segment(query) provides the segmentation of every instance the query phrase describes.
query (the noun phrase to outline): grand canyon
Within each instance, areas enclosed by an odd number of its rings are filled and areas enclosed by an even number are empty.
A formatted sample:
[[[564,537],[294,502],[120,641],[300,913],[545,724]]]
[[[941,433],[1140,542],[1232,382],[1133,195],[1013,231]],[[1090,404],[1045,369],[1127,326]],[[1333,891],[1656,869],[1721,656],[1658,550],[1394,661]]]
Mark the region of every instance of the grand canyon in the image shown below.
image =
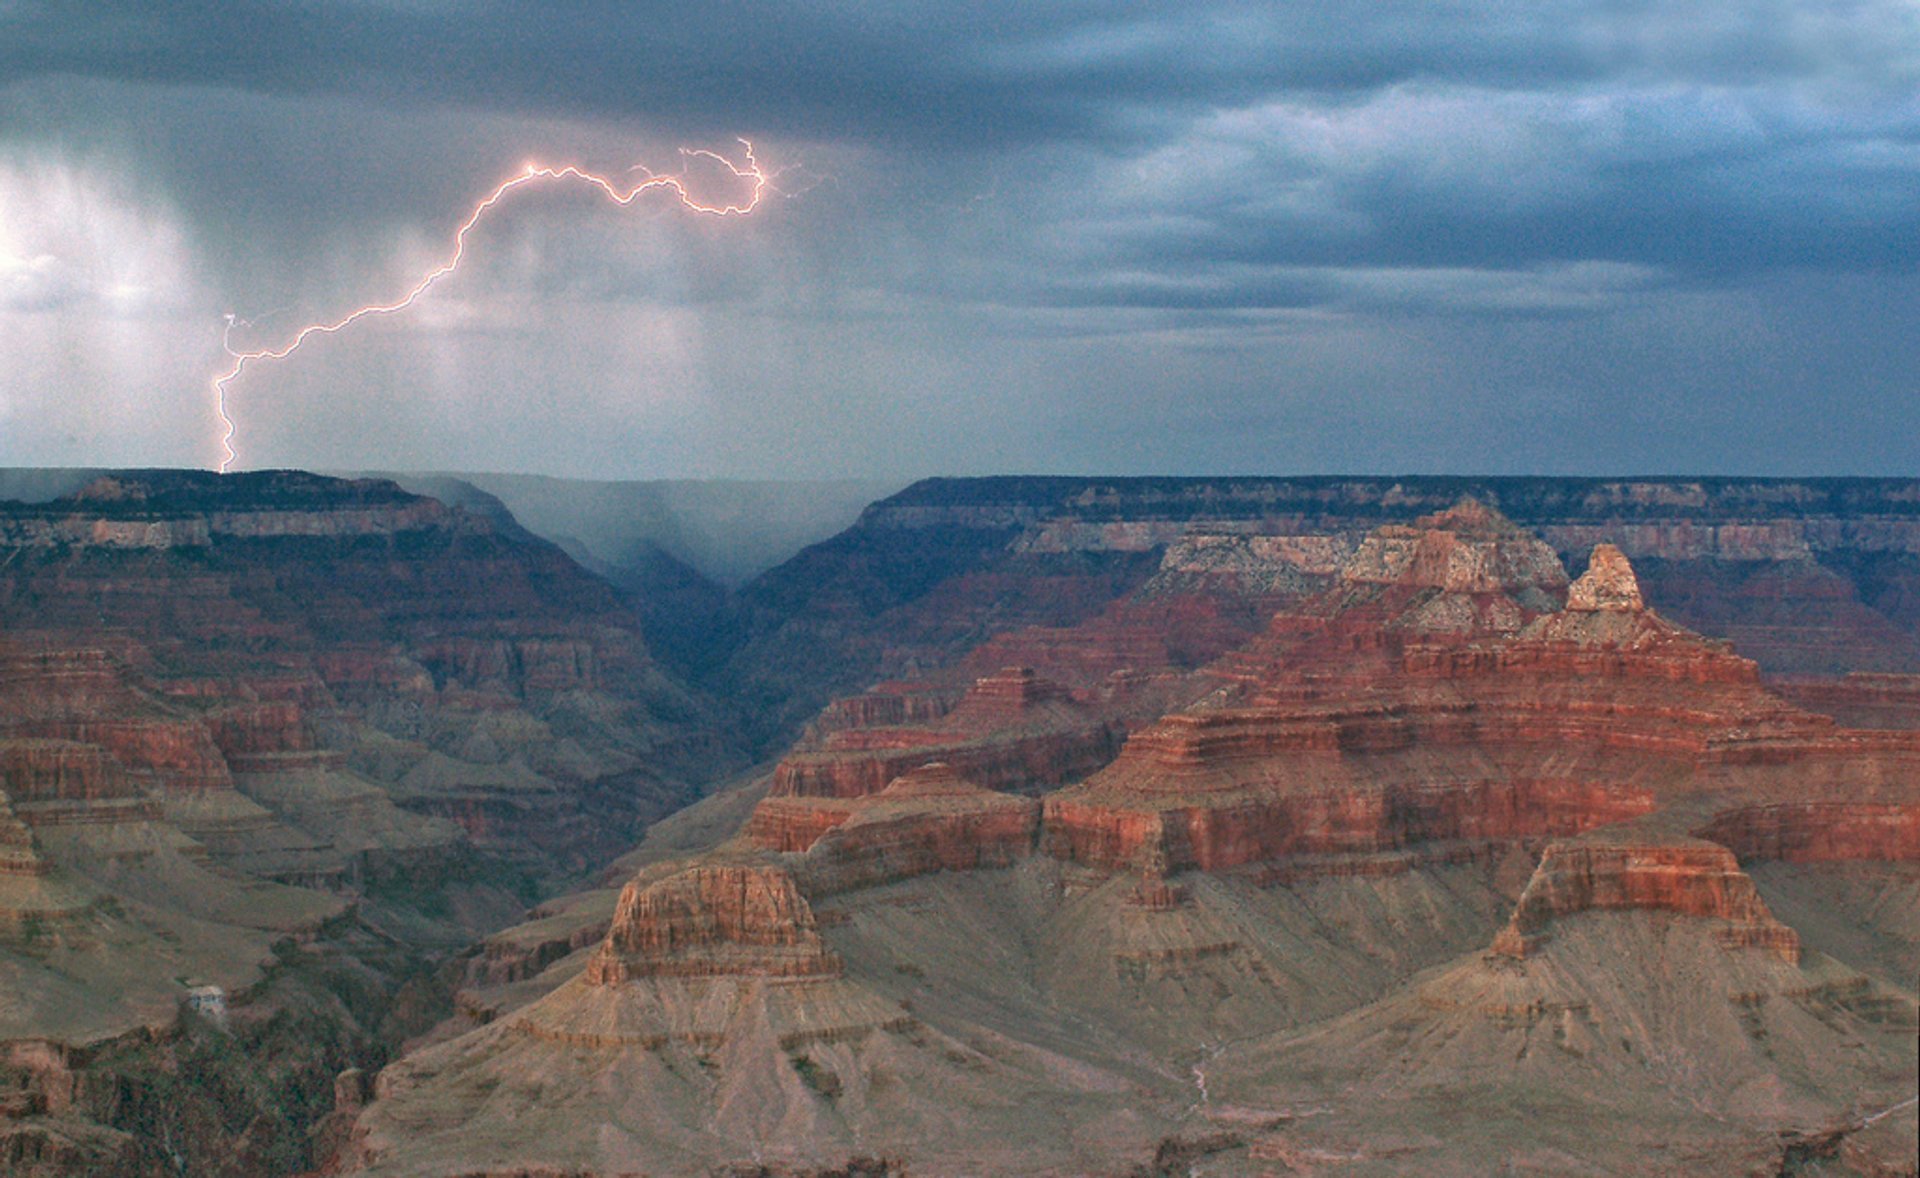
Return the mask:
[[[1601,0],[675,3],[394,0],[0,0],[0,1178],[1920,1178],[1920,3]]]
[[[835,488],[811,511],[778,486],[665,489],[479,476],[52,469],[0,477],[0,1168],[17,1175],[842,1175],[1915,1174],[1920,962],[1920,482],[1912,479],[1296,478],[961,478]]]

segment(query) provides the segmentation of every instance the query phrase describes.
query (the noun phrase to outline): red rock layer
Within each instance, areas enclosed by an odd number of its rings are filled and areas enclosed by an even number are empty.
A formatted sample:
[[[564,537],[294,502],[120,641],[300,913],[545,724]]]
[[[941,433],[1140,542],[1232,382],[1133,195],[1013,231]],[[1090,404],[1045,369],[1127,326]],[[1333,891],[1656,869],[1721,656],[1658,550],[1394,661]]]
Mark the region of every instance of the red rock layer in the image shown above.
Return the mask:
[[[806,851],[828,832],[848,821],[856,811],[860,799],[799,796],[765,797],[755,808],[745,829],[746,838],[756,846],[772,851],[789,853]]]
[[[987,790],[963,778],[946,763],[933,763],[897,779],[879,793],[851,800],[792,797],[767,798],[758,805],[747,827],[747,839],[769,850],[810,853],[802,869],[809,893],[816,895],[879,884],[941,870],[971,870],[1009,866],[1033,851],[1039,826],[1040,804],[1035,800]]]
[[[229,760],[242,757],[309,751],[312,747],[312,740],[306,727],[302,708],[297,702],[283,701],[235,703],[208,714],[206,721],[216,744]]]
[[[937,721],[951,710],[956,700],[941,692],[930,690],[919,684],[891,682],[876,685],[859,695],[837,699],[828,705],[809,727],[807,739],[818,741],[830,733],[844,730],[892,727]]]
[[[0,782],[15,802],[62,801],[80,802],[140,796],[120,763],[99,746],[52,739],[0,740]]]
[[[1833,717],[1839,722],[1853,728],[1920,730],[1920,675],[1854,673],[1841,677],[1802,677],[1769,680],[1770,688],[1797,705]]]
[[[1725,923],[1721,939],[1731,946],[1766,948],[1789,962],[1799,961],[1799,935],[1776,920],[1728,848],[1696,839],[1647,842],[1561,842],[1550,844],[1525,889],[1506,928],[1495,938],[1494,951],[1521,958],[1538,948],[1554,920],[1590,910],[1648,910],[1711,918]]]
[[[938,761],[951,765],[956,773],[989,788],[1057,785],[1086,774],[1110,761],[1120,744],[1116,729],[1071,694],[1024,668],[1010,668],[978,680],[956,704],[928,723],[862,727],[837,727],[817,734],[812,748],[790,754],[776,768],[771,797],[856,798],[880,792],[892,781],[920,767]]]
[[[130,772],[164,788],[197,789],[231,787],[231,774],[203,721],[136,687],[124,653],[116,654],[90,646],[38,646],[31,648],[0,643],[0,737],[39,737],[89,744],[103,747]]]
[[[101,746],[135,773],[151,778],[164,788],[182,790],[231,789],[232,780],[229,768],[203,724],[193,720],[123,719],[78,719],[47,721],[31,726],[38,734]]]
[[[1440,784],[1411,784],[1317,790],[1255,791],[1195,804],[1117,805],[1103,799],[1057,794],[1044,800],[1044,843],[1055,856],[1106,869],[1145,866],[1157,871],[1212,870],[1288,856],[1390,851],[1424,841],[1463,839],[1521,839],[1568,835],[1649,812],[1654,804],[1650,791],[1595,782],[1539,780]]]
[[[1775,803],[1745,806],[1720,815],[1696,833],[1700,837],[1728,846],[1741,860],[1781,860],[1793,862],[1857,861],[1920,862],[1920,802],[1823,801]]]
[[[1135,735],[1109,768],[1045,801],[1045,842],[1053,854],[1102,867],[1221,868],[1288,855],[1381,851],[1437,839],[1525,839],[1564,836],[1650,811],[1664,791],[1729,787],[1756,767],[1835,762],[1835,772],[1870,780],[1908,755],[1900,749],[1872,749],[1764,691],[1754,664],[1645,610],[1631,568],[1616,550],[1601,548],[1564,608],[1503,632],[1454,627],[1451,613],[1435,613],[1450,591],[1366,593],[1367,577],[1396,571],[1404,577],[1482,588],[1491,568],[1538,590],[1552,581],[1523,543],[1492,524],[1475,524],[1506,552],[1459,537],[1433,544],[1389,528],[1355,581],[1273,625],[1263,647],[1212,668],[1229,700],[1169,716]],[[1478,618],[1493,616],[1470,594],[1456,598]]]
[[[868,813],[833,830],[816,843],[805,871],[810,890],[819,895],[873,886],[939,871],[967,871],[1009,867],[1028,855],[1035,845],[1041,809],[1035,800],[988,793],[990,802],[938,811],[901,807],[897,813]]]
[[[51,867],[41,859],[29,828],[16,817],[4,792],[0,792],[0,876],[42,876],[49,873]]]
[[[585,977],[590,985],[613,985],[632,978],[659,976],[741,976],[795,978],[838,976],[842,963],[822,944],[811,908],[787,871],[765,866],[699,865],[645,885],[637,880],[623,888],[608,934],[587,968]]]

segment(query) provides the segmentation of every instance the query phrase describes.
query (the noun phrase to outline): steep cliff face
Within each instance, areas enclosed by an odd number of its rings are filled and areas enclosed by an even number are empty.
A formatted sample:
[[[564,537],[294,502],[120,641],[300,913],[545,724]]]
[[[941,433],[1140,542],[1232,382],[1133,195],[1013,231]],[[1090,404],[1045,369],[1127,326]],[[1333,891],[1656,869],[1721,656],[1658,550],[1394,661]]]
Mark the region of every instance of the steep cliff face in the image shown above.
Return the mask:
[[[1267,636],[1215,667],[1231,694],[1137,732],[1110,768],[1046,800],[1046,840],[1056,855],[1110,869],[1134,863],[1166,870],[1215,869],[1293,854],[1385,850],[1434,839],[1520,839],[1558,837],[1648,812],[1668,796],[1722,781],[1741,761],[1873,763],[1888,771],[1909,755],[1898,747],[1836,749],[1830,721],[1800,712],[1763,690],[1754,664],[1669,623],[1644,605],[1631,565],[1617,549],[1602,546],[1569,591],[1565,610],[1532,615],[1513,594],[1475,594],[1510,605],[1435,616],[1449,580],[1479,588],[1483,569],[1503,566],[1517,578],[1515,592],[1542,591],[1539,557],[1415,559],[1415,553],[1455,551],[1460,542],[1452,521],[1434,516],[1426,541],[1390,528],[1364,559],[1350,567],[1343,586],[1277,620]],[[1455,628],[1455,616],[1494,623]]]
[[[1074,694],[1024,668],[1010,667],[976,680],[954,704],[920,721],[906,720],[907,710],[897,706],[864,706],[854,701],[834,711],[832,724],[822,727],[775,768],[773,797],[855,798],[878,792],[905,773],[937,761],[951,765],[955,771],[990,788],[1039,788],[1083,777],[1111,759],[1119,745],[1119,725],[1106,719],[1099,701]],[[862,716],[890,722],[897,714],[904,722],[863,725],[855,721]]]
[[[272,1045],[273,1094],[230,1101],[224,1114],[202,1093],[149,1109],[138,1101],[76,1101],[72,1112],[37,1107],[0,1131],[5,1150],[72,1152],[93,1166],[161,1164],[163,1122],[196,1167],[225,1148],[267,1173],[311,1165],[305,1118],[330,1077],[306,1074],[351,1040],[362,1062],[381,1061],[377,1010],[420,961],[518,915],[531,888],[624,850],[639,822],[691,796],[693,774],[728,764],[724,741],[699,703],[654,667],[629,610],[609,587],[533,536],[382,484],[279,472],[220,477],[189,472],[140,472],[103,478],[64,498],[33,505],[0,503],[0,986],[13,998],[0,1013],[0,1043],[119,1044],[110,1057],[138,1068],[195,1068],[174,1056],[182,1006],[214,994],[248,1044]],[[340,962],[342,993],[291,1004],[308,1039],[281,1043],[261,997],[303,943]],[[82,1091],[119,1065],[94,1052],[72,1065]],[[274,1122],[271,1129],[217,1123],[245,1107]],[[145,1095],[167,1084],[141,1073],[124,1090]]]
[[[229,790],[235,778],[348,770],[374,779],[400,806],[433,819],[463,822],[540,874],[572,869],[618,852],[635,822],[689,796],[688,778],[727,761],[700,705],[652,665],[631,614],[611,588],[514,525],[460,511],[378,480],[344,481],[284,471],[220,478],[191,472],[155,472],[105,477],[60,500],[0,508],[0,544],[11,553],[0,576],[0,626],[40,634],[37,662],[0,665],[0,731],[94,743],[110,751],[135,779],[192,791]],[[103,624],[120,636],[118,649],[90,649]],[[31,685],[8,694],[8,675]],[[263,780],[259,794],[287,795]]]
[[[1576,568],[1598,543],[1611,543],[1640,565],[1650,603],[1692,630],[1730,639],[1770,672],[1920,671],[1920,595],[1902,589],[1920,583],[1920,494],[1913,480],[1309,479],[1017,479],[927,480],[870,507],[852,529],[762,576],[745,589],[731,660],[713,679],[725,690],[780,704],[768,739],[792,733],[827,700],[877,680],[947,667],[984,639],[1008,644],[974,671],[1017,662],[1077,685],[1075,663],[1104,675],[1119,663],[1152,664],[1170,657],[1189,666],[1216,657],[1265,618],[1241,609],[1256,600],[1265,612],[1324,589],[1366,535],[1383,524],[1404,528],[1469,496],[1535,533]],[[1064,634],[1111,609],[1117,614],[1108,641],[1073,645]],[[1368,560],[1413,561],[1406,540],[1379,536]],[[1457,591],[1478,575],[1462,564],[1454,572]]]
[[[1549,844],[1507,924],[1493,942],[1494,951],[1518,958],[1536,950],[1556,920],[1592,910],[1659,911],[1706,918],[1715,923],[1717,935],[1729,946],[1764,947],[1791,964],[1800,961],[1798,934],[1777,921],[1729,849],[1716,843],[1671,838],[1649,841],[1625,841],[1609,838]]]
[[[8,795],[17,803],[80,803],[144,797],[134,786],[122,763],[101,746],[72,741],[28,738],[0,741],[0,778]]]
[[[781,796],[764,799],[755,809],[744,833],[749,842],[771,851],[808,853],[797,869],[811,894],[822,895],[868,887],[938,871],[963,871],[1009,867],[1035,850],[1041,808],[1038,800],[990,791],[964,778],[951,765],[936,761],[899,777],[880,792],[853,799]]]
[[[676,976],[828,977],[841,973],[840,962],[823,947],[811,909],[789,874],[776,868],[714,865],[694,867],[651,884],[631,883],[623,890],[606,938],[584,976],[588,985],[607,986],[642,977]]]
[[[1487,1172],[1504,1166],[1777,1169],[1790,1133],[1853,1134],[1860,1092],[1880,1111],[1911,1087],[1912,996],[1871,975],[1884,954],[1823,955],[1852,936],[1783,923],[1762,865],[1860,872],[1858,912],[1895,910],[1911,839],[1920,744],[1901,730],[1855,731],[1775,695],[1753,659],[1671,620],[1621,544],[1583,552],[1571,583],[1552,547],[1480,504],[1379,496],[1365,484],[1317,486],[1313,514],[1278,524],[1270,482],[1228,490],[1173,482],[1100,491],[1075,482],[991,502],[907,497],[871,511],[861,530],[957,529],[1000,536],[1012,560],[1160,562],[1136,588],[1067,624],[957,627],[945,652],[825,709],[772,776],[737,836],[687,860],[650,865],[613,900],[544,916],[487,957],[497,976],[464,1032],[387,1071],[358,1126],[355,1161],[369,1172],[521,1173],[558,1156],[489,1126],[507,1108],[590,1174],[639,1169],[670,1152],[696,1170],[737,1163],[848,1167],[864,1148],[920,1172],[1116,1172],[1194,1162],[1231,1172],[1353,1161],[1376,1169]],[[1592,486],[1538,510],[1712,516],[1746,493],[1720,486]],[[1125,746],[1110,762],[1075,771],[1064,751],[1096,725]],[[1783,552],[1721,521],[1715,542],[1757,561]],[[1487,1143],[1456,1132],[1449,1111],[1469,1105],[1490,1128]],[[1223,528],[1215,516],[1241,502],[1272,531]],[[702,1126],[738,1126],[740,1140],[717,1142]],[[1786,902],[1824,894],[1822,876]]]
[[[1920,863],[1920,799],[1876,801],[1853,800],[1783,801],[1737,806],[1719,814],[1696,833],[1730,849],[1741,861],[1768,860],[1801,863],[1869,862],[1888,863]]]
[[[44,633],[16,639],[0,636],[0,736],[53,739],[90,744],[105,750],[144,784],[164,791],[230,788],[230,772],[206,726],[195,715],[141,684],[135,668],[152,657],[145,648],[133,643],[114,651],[86,645],[84,639]]]

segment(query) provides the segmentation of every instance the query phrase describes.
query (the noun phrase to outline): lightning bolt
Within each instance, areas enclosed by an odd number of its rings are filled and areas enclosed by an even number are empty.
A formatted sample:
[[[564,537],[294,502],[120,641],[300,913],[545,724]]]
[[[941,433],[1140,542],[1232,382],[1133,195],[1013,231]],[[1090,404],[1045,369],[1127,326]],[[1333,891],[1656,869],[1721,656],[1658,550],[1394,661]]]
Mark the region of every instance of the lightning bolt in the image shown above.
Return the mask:
[[[248,322],[228,313],[222,345],[232,364],[212,378],[210,386],[222,428],[220,473],[227,473],[238,458],[233,442],[238,428],[229,411],[229,388],[252,363],[285,360],[313,336],[334,334],[365,318],[404,312],[444,277],[456,271],[466,254],[469,236],[484,216],[512,193],[525,187],[550,182],[578,182],[598,191],[618,206],[629,206],[643,194],[655,191],[670,193],[690,212],[718,217],[746,215],[757,209],[776,178],[760,165],[750,142],[742,138],[743,163],[706,149],[682,149],[683,171],[659,175],[642,166],[629,170],[643,173],[643,180],[628,186],[573,165],[555,167],[532,163],[500,183],[475,204],[454,235],[449,256],[391,301],[368,303],[333,321],[312,323],[299,329],[282,347],[237,352],[230,343],[235,325],[248,326]],[[687,187],[684,162],[696,159],[710,160],[750,187],[743,198],[712,205],[695,198]]]

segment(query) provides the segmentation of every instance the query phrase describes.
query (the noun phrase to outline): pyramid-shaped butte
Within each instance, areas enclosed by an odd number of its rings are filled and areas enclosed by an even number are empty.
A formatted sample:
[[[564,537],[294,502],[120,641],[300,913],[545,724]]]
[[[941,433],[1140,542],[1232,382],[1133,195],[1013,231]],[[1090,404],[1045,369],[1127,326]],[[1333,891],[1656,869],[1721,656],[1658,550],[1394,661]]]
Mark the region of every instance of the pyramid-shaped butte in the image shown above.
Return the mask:
[[[1607,610],[1636,611],[1645,608],[1637,576],[1626,556],[1613,544],[1600,544],[1593,550],[1588,569],[1568,590],[1567,610],[1587,612]]]
[[[1290,647],[1276,640],[1265,664],[1242,659],[1233,674],[1263,673],[1228,700],[1175,713],[1135,735],[1112,766],[1046,800],[1045,842],[1056,855],[1104,867],[1217,868],[1296,855],[1378,853],[1440,840],[1500,840],[1563,837],[1654,810],[1660,796],[1718,764],[1727,741],[1796,739],[1816,733],[1820,725],[1764,691],[1752,663],[1659,618],[1641,604],[1631,567],[1616,550],[1598,552],[1571,606],[1511,631],[1432,631],[1403,625],[1409,614],[1380,609],[1381,599],[1339,590],[1320,606],[1331,612]],[[1396,603],[1426,612],[1461,586],[1543,591],[1556,581],[1520,531],[1478,505],[1464,504],[1418,528],[1380,528],[1360,548],[1359,584],[1374,572],[1421,591]]]

